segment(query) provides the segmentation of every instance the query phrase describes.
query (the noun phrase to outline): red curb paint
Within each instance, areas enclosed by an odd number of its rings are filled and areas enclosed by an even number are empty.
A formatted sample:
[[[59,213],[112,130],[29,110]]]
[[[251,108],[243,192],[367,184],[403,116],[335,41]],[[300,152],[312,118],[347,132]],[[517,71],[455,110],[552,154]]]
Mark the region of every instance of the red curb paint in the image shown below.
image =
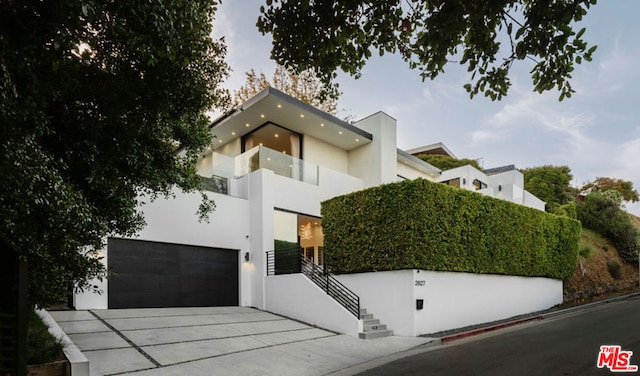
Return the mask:
[[[488,332],[497,330],[527,322],[541,320],[544,318],[541,316],[535,316],[531,317],[495,325],[476,329],[465,332],[460,333],[447,336],[441,338],[441,342],[445,343],[464,338]]]

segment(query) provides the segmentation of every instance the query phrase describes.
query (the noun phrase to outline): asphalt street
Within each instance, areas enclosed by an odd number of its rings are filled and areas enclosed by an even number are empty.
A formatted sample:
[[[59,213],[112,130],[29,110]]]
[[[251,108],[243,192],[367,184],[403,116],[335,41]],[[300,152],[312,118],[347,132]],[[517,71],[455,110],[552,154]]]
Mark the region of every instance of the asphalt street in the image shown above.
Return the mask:
[[[601,345],[619,345],[623,351],[632,351],[630,365],[640,365],[640,296],[636,295],[626,299],[568,313],[551,318],[520,325],[515,327],[452,342],[419,354],[403,358],[364,372],[359,375],[475,375],[541,375],[614,375],[609,368],[597,368],[597,363]],[[618,374],[640,375],[640,372]]]

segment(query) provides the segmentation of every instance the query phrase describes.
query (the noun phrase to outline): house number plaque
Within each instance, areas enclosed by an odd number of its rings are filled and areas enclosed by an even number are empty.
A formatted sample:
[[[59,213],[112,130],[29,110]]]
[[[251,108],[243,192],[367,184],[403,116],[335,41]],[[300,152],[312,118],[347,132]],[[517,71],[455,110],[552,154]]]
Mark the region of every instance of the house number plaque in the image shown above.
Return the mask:
[[[418,286],[425,286],[425,280],[415,280],[415,284],[413,285]]]

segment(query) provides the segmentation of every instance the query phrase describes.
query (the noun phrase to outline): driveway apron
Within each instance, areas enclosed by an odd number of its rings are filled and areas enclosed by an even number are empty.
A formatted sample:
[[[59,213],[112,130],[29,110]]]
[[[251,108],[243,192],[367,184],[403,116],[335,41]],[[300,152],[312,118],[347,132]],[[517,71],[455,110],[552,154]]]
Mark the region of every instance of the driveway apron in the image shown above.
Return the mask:
[[[248,375],[323,375],[384,356],[416,347],[431,342],[431,338],[390,337],[373,340],[362,340],[345,335],[341,335],[274,314],[247,307],[207,307],[203,308],[168,308],[68,311],[50,311],[50,314],[90,361],[91,375]]]

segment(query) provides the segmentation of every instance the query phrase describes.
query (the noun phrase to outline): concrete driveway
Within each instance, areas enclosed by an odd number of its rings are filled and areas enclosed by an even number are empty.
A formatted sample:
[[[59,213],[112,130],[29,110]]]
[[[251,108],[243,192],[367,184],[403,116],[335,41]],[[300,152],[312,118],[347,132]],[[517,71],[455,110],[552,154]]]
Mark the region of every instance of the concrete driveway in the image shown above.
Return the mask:
[[[208,307],[204,308],[180,308],[132,309],[76,311],[49,311],[51,315],[64,331],[90,361],[91,375],[326,375],[386,356],[436,342],[434,339],[396,336],[370,340],[362,340],[321,329],[277,315],[247,307]]]

